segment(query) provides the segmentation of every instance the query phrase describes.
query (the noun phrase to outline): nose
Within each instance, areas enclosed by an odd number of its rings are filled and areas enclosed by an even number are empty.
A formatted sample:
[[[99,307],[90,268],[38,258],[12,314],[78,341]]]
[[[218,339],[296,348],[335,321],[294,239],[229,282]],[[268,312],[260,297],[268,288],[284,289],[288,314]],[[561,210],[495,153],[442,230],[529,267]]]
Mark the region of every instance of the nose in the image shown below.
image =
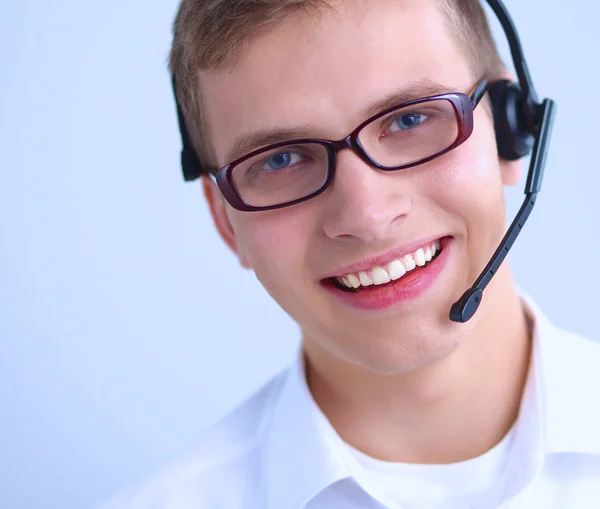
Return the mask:
[[[382,171],[370,166],[349,149],[338,153],[334,179],[323,197],[326,202],[323,221],[323,228],[326,235],[332,239],[361,241],[365,243],[374,243],[388,237],[391,231],[404,221],[412,209],[412,197],[407,177],[407,170],[391,171]]]

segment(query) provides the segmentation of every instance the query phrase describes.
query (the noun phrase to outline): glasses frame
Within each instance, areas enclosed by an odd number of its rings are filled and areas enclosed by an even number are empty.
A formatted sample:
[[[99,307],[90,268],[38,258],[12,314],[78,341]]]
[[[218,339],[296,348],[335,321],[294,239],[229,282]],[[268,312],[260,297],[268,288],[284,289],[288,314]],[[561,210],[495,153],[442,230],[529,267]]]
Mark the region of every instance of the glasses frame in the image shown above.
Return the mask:
[[[350,149],[370,166],[383,171],[396,171],[411,168],[431,161],[453,150],[468,140],[473,131],[474,121],[474,111],[487,91],[489,86],[488,82],[484,79],[478,83],[474,90],[468,95],[458,92],[435,95],[408,101],[380,112],[364,121],[347,136],[337,141],[315,138],[296,139],[269,145],[255,150],[241,157],[218,169],[208,169],[209,173],[213,175],[222,193],[231,206],[238,210],[247,212],[272,210],[291,206],[312,199],[325,191],[333,180],[337,164],[337,155],[340,150]],[[446,100],[452,104],[457,120],[458,132],[455,141],[447,148],[433,155],[409,164],[395,167],[384,166],[372,159],[360,143],[359,136],[361,132],[365,127],[378,119],[403,108],[437,100]],[[233,171],[236,166],[250,158],[275,149],[297,144],[317,144],[325,147],[328,157],[327,176],[322,186],[316,191],[304,197],[280,204],[261,207],[252,206],[246,203],[238,192],[233,181]]]

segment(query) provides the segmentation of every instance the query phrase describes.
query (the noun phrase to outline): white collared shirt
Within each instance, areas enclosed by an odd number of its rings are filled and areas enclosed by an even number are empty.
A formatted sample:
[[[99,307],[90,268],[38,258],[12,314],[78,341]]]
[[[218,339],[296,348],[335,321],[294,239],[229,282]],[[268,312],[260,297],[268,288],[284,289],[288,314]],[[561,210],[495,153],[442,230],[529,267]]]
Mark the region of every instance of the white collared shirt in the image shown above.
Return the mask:
[[[381,484],[341,439],[314,401],[305,382],[301,351],[295,362],[210,430],[196,447],[185,456],[143,483],[122,493],[101,509],[396,509],[401,507],[380,488]],[[524,298],[535,320],[531,367],[522,399],[519,416],[511,432],[510,449],[502,478],[486,492],[477,509],[588,509],[600,506],[600,345],[554,327],[529,298]]]
[[[345,446],[356,459],[359,465],[373,482],[382,499],[388,500],[386,506],[407,509],[471,509],[481,507],[486,508],[490,507],[489,496],[498,485],[504,482],[514,444],[515,430],[514,425],[502,440],[490,450],[477,457],[456,463],[446,464],[410,464],[384,461],[370,457],[348,444]]]

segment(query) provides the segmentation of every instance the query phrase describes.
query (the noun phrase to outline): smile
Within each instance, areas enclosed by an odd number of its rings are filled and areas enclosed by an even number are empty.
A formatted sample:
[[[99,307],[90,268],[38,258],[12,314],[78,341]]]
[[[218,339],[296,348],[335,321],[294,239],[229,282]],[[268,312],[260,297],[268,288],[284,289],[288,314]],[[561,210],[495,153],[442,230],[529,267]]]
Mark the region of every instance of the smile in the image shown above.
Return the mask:
[[[376,266],[368,270],[356,273],[352,273],[339,277],[332,278],[332,280],[338,288],[348,292],[356,292],[368,287],[377,287],[389,284],[397,281],[403,278],[411,272],[420,267],[425,267],[431,263],[439,256],[442,251],[442,244],[440,240],[436,240],[430,244],[417,249],[412,253],[408,254],[401,258],[394,260],[383,266]]]
[[[415,250],[407,254],[401,251],[394,260],[385,256],[372,261],[373,266],[367,270],[368,264],[357,264],[321,280],[322,288],[336,300],[346,306],[365,311],[385,310],[412,301],[428,291],[442,277],[444,273],[452,274],[445,270],[455,250],[453,237],[447,236],[434,240],[428,240],[424,245],[415,249],[418,245],[410,248]]]

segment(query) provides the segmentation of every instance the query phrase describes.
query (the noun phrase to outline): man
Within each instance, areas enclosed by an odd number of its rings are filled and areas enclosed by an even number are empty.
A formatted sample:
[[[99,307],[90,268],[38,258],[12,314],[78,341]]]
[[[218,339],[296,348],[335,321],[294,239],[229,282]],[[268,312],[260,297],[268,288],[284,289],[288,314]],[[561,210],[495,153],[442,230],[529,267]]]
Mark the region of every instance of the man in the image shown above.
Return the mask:
[[[205,174],[202,184],[217,230],[245,268],[253,270],[269,293],[302,329],[302,347],[294,364],[214,427],[192,453],[132,492],[122,494],[110,507],[161,508],[496,508],[590,508],[600,501],[600,414],[591,402],[600,382],[598,345],[554,328],[531,300],[518,293],[507,262],[496,273],[475,316],[464,324],[449,320],[449,308],[477,278],[508,228],[502,187],[520,182],[521,164],[499,157],[486,83],[510,78],[497,53],[481,6],[474,0],[340,0],[325,2],[295,0],[246,2],[183,0],[170,65],[177,78],[177,92],[195,148],[204,167],[228,176],[217,184]],[[352,143],[329,143],[318,140],[343,140],[353,131]]]

